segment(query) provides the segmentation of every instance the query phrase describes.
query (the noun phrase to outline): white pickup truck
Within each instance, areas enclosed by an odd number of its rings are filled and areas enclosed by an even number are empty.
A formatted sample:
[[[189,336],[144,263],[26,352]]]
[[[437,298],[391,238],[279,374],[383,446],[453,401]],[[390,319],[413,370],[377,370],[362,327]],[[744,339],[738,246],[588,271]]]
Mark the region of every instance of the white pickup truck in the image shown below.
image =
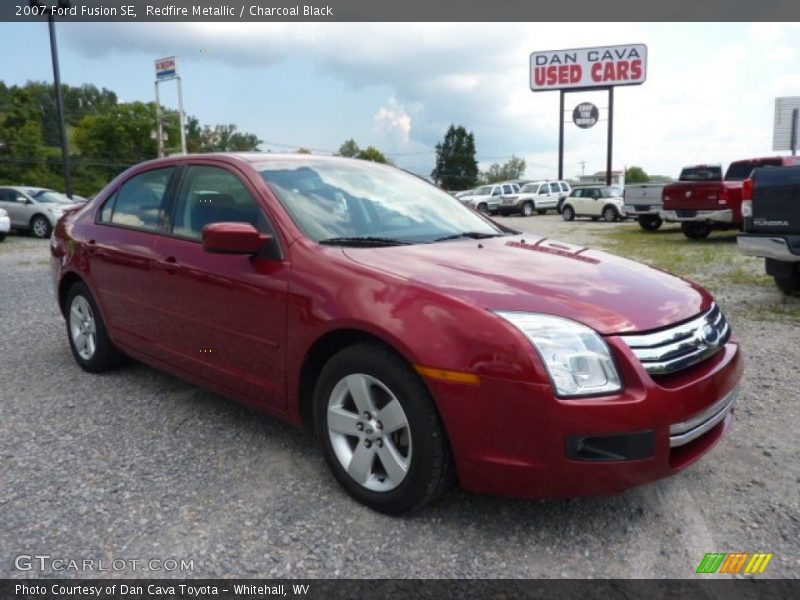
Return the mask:
[[[624,209],[626,214],[637,219],[641,228],[647,231],[655,231],[660,227],[663,221],[659,213],[663,206],[662,193],[665,183],[626,184],[624,191]]]

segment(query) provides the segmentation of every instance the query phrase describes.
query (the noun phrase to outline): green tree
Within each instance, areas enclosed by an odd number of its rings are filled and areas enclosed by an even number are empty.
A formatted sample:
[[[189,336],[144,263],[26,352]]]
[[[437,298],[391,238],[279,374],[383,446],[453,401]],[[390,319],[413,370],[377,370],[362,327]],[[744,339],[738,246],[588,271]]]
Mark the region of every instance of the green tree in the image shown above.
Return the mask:
[[[302,146],[295,151],[296,154],[312,154],[311,150]]]
[[[493,183],[503,181],[520,179],[526,170],[526,163],[524,159],[512,155],[511,159],[505,163],[501,165],[497,163],[492,164],[487,171],[483,173],[481,178],[484,183]]]
[[[450,125],[442,142],[436,145],[436,166],[430,174],[436,184],[447,190],[458,190],[470,188],[476,184],[478,177],[478,168],[475,156],[475,142],[473,133],[469,132],[462,126]]]
[[[356,157],[356,158],[369,161],[381,163],[388,163],[390,162],[383,153],[373,146],[370,146],[363,150],[360,150]]]
[[[641,167],[635,166],[631,166],[626,169],[625,174],[625,182],[633,184],[636,183],[646,183],[650,181],[650,178],[647,174]]]
[[[357,157],[361,151],[361,150],[355,140],[351,138],[343,143],[340,147],[337,154],[344,157],[351,157],[349,158]]]

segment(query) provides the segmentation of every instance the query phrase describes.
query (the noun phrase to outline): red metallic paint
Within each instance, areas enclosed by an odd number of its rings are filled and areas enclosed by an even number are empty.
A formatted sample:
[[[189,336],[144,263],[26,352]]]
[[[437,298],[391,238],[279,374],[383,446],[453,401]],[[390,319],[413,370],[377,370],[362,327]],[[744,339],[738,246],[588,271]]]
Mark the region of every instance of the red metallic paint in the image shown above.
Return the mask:
[[[113,341],[133,357],[301,426],[304,413],[300,404],[301,371],[311,348],[326,335],[346,330],[371,335],[390,345],[412,365],[470,373],[480,376],[480,386],[425,378],[446,427],[461,485],[467,489],[525,497],[614,493],[670,474],[691,463],[720,439],[728,420],[677,454],[669,449],[669,425],[696,414],[730,391],[742,376],[743,363],[734,337],[712,358],[679,374],[654,381],[615,334],[655,329],[692,317],[712,304],[710,295],[694,284],[619,257],[529,235],[398,247],[359,249],[322,246],[304,237],[251,164],[268,162],[265,155],[206,155],[164,159],[140,165],[124,173],[88,204],[59,222],[52,243],[52,271],[57,291],[64,278],[80,277],[95,294]],[[96,223],[95,217],[105,199],[124,181],[141,171],[167,164],[201,164],[221,166],[240,176],[273,224],[282,259],[208,253],[199,242]],[[605,335],[626,386],[620,394],[577,400],[555,398],[546,370],[530,342],[508,323],[489,311],[497,309],[548,313],[580,321]],[[652,428],[657,436],[655,457],[620,463],[570,461],[565,456],[564,441],[567,435],[621,433]]]

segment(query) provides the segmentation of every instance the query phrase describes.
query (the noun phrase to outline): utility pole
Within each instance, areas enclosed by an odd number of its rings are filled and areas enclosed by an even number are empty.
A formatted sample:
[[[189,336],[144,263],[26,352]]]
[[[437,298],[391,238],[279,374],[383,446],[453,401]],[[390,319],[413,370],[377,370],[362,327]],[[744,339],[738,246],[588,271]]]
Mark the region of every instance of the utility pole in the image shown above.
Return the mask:
[[[53,13],[50,6],[45,6],[38,0],[28,0],[29,6],[45,10],[48,20],[51,54],[54,77],[54,83],[62,149],[62,158],[66,191],[66,195],[71,199],[73,195],[70,167],[68,143],[65,121],[58,55],[57,43]],[[71,0],[58,0],[57,5],[59,9],[71,9]]]

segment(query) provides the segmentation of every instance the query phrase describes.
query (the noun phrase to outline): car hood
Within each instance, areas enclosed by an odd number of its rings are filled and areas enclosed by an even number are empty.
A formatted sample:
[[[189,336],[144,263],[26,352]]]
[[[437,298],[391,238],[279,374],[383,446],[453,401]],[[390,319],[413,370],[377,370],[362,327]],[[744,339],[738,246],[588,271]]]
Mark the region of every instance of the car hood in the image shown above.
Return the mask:
[[[362,265],[392,274],[486,309],[535,312],[560,316],[578,321],[604,334],[651,330],[667,326],[694,316],[711,305],[713,300],[708,292],[693,283],[634,261],[578,246],[535,236],[524,235],[475,240],[470,240],[370,249],[347,248],[343,251],[349,259]]]

